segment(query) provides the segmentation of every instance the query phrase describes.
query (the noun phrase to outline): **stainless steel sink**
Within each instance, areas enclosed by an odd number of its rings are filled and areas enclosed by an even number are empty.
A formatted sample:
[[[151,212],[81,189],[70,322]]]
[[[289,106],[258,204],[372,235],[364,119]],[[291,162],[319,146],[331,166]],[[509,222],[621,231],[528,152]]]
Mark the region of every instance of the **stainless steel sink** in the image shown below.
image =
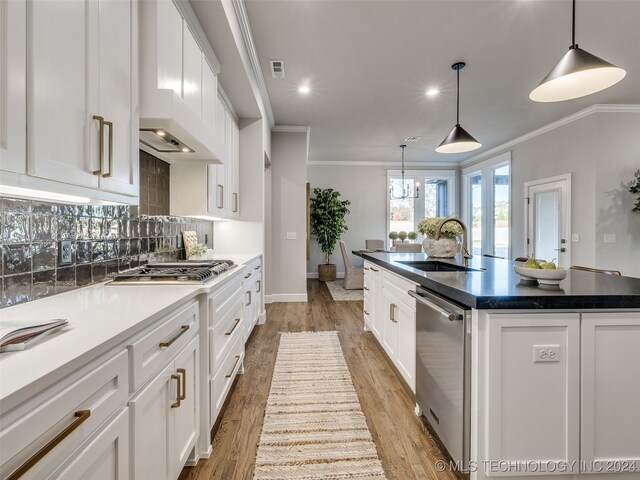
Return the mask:
[[[396,262],[410,267],[419,270],[430,272],[458,272],[456,271],[465,272],[477,272],[483,270],[475,269],[445,262],[437,261],[396,261]]]

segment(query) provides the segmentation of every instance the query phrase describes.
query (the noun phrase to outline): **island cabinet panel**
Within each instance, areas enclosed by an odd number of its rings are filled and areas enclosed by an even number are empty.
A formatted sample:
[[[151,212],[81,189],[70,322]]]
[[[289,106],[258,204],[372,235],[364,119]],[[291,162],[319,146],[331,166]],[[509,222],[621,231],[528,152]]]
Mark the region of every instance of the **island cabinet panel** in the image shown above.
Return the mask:
[[[588,467],[599,462],[605,466],[612,465],[616,462],[636,462],[640,468],[640,372],[640,312],[633,313],[591,313],[582,315],[582,357],[581,452],[584,473],[589,471]]]
[[[383,318],[381,302],[381,298],[382,294],[381,289],[381,273],[380,268],[369,262],[365,262],[364,267],[364,315],[365,327],[372,331],[375,337],[380,341],[381,337],[382,318]]]
[[[516,462],[524,460],[558,466],[554,473],[566,473],[562,466],[579,460],[579,434],[580,315],[576,313],[512,314],[486,314],[486,342],[483,346],[486,365],[486,381],[484,394],[486,401],[486,448],[479,453],[484,459],[499,460],[506,462]],[[501,476],[513,475],[512,471],[487,471],[486,476]]]

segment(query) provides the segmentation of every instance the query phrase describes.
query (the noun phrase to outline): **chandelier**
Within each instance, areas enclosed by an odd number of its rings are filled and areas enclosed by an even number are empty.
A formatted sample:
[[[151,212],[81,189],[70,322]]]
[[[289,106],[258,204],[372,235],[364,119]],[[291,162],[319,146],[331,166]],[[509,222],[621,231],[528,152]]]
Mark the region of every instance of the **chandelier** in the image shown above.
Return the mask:
[[[397,196],[394,192],[393,180],[391,180],[390,193],[390,197],[394,200],[413,199],[418,198],[419,194],[419,189],[418,184],[416,184],[415,195],[411,195],[411,189],[408,180],[405,184],[405,177],[404,154],[404,150],[406,147],[406,145],[399,145],[402,150],[402,165],[401,176],[402,194]]]

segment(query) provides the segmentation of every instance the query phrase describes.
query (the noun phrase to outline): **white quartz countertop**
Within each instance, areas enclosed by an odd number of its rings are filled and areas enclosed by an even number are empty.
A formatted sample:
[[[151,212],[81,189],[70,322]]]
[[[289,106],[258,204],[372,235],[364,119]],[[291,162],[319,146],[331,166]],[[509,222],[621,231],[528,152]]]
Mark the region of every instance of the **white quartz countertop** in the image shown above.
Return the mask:
[[[207,294],[226,280],[241,274],[243,265],[258,257],[258,254],[216,254],[215,259],[231,259],[239,266],[202,285],[111,285],[107,283],[96,284],[38,300],[0,310],[0,324],[19,327],[26,324],[58,318],[65,318],[70,322],[66,327],[30,348],[22,351],[0,353],[0,413],[7,411],[123,342],[189,300],[201,294]]]

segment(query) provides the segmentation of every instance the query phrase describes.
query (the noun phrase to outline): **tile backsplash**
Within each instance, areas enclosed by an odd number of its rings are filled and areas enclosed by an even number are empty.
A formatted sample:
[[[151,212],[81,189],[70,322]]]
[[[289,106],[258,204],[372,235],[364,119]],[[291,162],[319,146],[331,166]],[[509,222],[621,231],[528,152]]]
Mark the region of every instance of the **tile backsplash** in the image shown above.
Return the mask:
[[[2,294],[1,306],[5,307],[52,295],[90,284],[103,281],[119,272],[140,266],[157,257],[170,259],[184,258],[181,230],[195,230],[201,243],[206,242],[211,249],[213,242],[213,223],[203,220],[170,216],[153,216],[140,214],[137,206],[91,205],[69,205],[0,197],[0,241],[2,245],[0,275]],[[70,240],[72,247],[72,265],[60,266],[59,248],[61,240]]]

